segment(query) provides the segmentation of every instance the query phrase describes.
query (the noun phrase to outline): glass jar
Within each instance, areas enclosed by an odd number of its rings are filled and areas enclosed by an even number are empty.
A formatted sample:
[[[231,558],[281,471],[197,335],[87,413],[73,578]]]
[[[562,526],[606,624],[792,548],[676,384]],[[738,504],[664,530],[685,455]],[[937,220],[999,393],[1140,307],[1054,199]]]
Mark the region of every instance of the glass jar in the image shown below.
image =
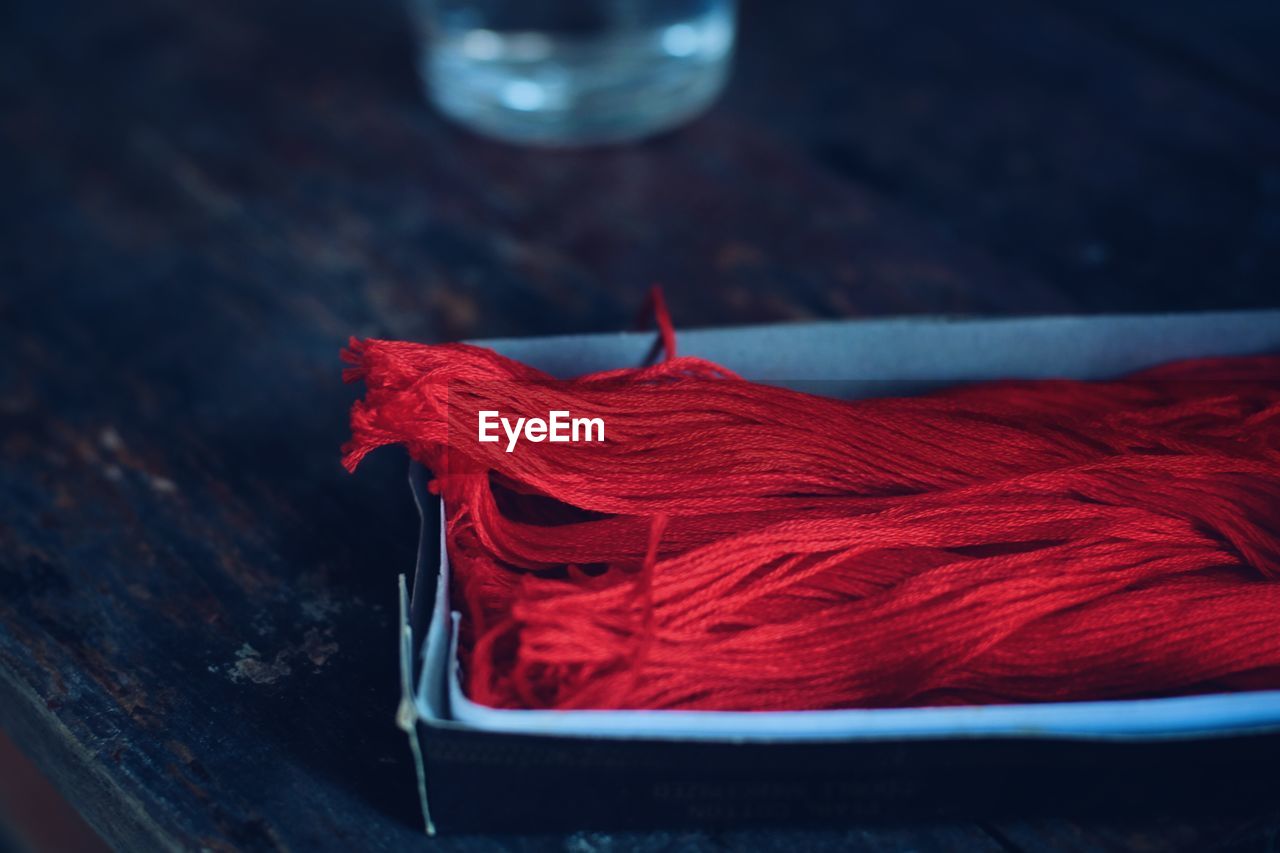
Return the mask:
[[[735,37],[736,0],[410,0],[421,37],[421,73],[430,98],[446,116],[479,132],[512,142],[548,145],[574,145],[620,141],[642,137],[682,123],[707,108],[725,85]]]

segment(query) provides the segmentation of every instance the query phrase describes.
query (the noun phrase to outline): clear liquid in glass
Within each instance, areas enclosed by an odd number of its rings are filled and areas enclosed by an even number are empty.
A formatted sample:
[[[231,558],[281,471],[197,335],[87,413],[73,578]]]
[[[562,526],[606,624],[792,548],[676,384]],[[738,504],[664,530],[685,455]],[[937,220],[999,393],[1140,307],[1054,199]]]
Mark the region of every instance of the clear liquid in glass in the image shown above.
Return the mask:
[[[645,136],[684,122],[704,110],[725,86],[735,35],[735,0],[412,0],[424,43],[420,69],[432,101],[449,117],[477,131],[509,141],[545,145],[573,145],[620,141]]]

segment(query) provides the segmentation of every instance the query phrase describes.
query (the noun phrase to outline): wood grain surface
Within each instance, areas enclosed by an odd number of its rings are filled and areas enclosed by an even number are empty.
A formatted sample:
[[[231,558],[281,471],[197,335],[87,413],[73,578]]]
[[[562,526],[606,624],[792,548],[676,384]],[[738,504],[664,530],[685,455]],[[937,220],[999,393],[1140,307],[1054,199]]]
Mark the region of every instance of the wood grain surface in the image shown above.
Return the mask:
[[[397,697],[395,579],[413,560],[416,528],[399,455],[379,453],[353,478],[337,464],[352,390],[340,384],[337,350],[351,333],[428,340],[617,329],[629,325],[650,282],[664,282],[679,326],[917,312],[1026,313],[1280,305],[1280,17],[1271,3],[1045,1],[745,3],[738,71],[723,102],[699,122],[641,145],[577,153],[529,151],[480,140],[442,122],[420,96],[409,30],[396,3],[26,0],[0,9],[0,722],[105,838],[121,848],[391,850],[423,845],[405,739],[391,721]],[[710,849],[1041,850],[1276,845],[1277,815],[1241,820],[1164,814],[1135,791],[1132,820],[861,827],[846,830],[442,839],[440,849]]]

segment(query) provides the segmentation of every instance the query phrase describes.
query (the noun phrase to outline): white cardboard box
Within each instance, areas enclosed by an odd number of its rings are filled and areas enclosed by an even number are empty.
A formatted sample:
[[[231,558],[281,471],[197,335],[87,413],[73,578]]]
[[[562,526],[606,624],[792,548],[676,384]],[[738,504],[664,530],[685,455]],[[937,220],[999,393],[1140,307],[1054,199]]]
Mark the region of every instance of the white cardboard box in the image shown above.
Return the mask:
[[[1190,742],[1280,732],[1280,690],[1144,700],[953,707],[777,712],[615,711],[529,711],[490,709],[467,700],[459,683],[454,645],[457,619],[448,604],[448,554],[439,544],[439,502],[425,493],[421,468],[412,477],[425,524],[412,612],[406,608],[403,655],[405,696],[399,720],[410,733],[424,779],[424,804],[432,791],[432,746],[465,736],[473,744],[497,737],[508,751],[518,745],[591,743],[714,744],[765,747],[759,766],[789,744],[849,745],[879,743],[896,750],[911,742],[1031,743],[1067,743],[1118,744]],[[1280,311],[1147,316],[1106,316],[984,320],[921,318],[812,323],[682,332],[678,337],[680,354],[709,358],[750,379],[846,397],[906,393],[940,384],[999,378],[1109,378],[1177,359],[1280,351]],[[653,340],[650,334],[613,334],[478,342],[560,377],[640,363]],[[600,822],[583,813],[582,825],[635,825],[604,799]],[[634,794],[630,800],[645,826],[673,812],[660,794],[648,809],[636,807]],[[757,817],[730,809],[723,820],[732,824]],[[788,821],[814,816],[787,811],[763,819]],[[808,789],[792,798],[798,804],[819,802]],[[721,791],[713,800],[738,803],[740,795]],[[702,821],[696,808],[674,822]],[[466,760],[436,761],[457,770]],[[554,756],[538,765],[545,769],[557,766]],[[658,772],[654,784],[671,786]]]

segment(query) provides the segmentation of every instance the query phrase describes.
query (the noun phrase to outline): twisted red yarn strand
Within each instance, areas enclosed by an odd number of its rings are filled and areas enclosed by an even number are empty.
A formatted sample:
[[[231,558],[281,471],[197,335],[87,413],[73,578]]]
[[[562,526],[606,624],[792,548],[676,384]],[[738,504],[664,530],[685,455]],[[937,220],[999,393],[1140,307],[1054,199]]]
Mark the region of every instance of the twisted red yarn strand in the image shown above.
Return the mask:
[[[351,341],[346,378],[366,383],[367,396],[353,407],[348,468],[377,446],[399,443],[434,472],[432,488],[444,498],[456,606],[463,612],[466,691],[477,702],[501,707],[783,710],[1145,697],[1217,690],[1280,688],[1280,356],[1189,360],[1110,382],[1020,381],[965,386],[921,397],[843,401],[752,383],[700,358],[678,357],[665,307],[657,303],[666,361],[560,381],[485,349],[459,344],[431,346],[380,340]],[[487,409],[528,417],[560,410],[602,418],[608,426],[603,443],[503,445],[476,441],[477,412]]]

